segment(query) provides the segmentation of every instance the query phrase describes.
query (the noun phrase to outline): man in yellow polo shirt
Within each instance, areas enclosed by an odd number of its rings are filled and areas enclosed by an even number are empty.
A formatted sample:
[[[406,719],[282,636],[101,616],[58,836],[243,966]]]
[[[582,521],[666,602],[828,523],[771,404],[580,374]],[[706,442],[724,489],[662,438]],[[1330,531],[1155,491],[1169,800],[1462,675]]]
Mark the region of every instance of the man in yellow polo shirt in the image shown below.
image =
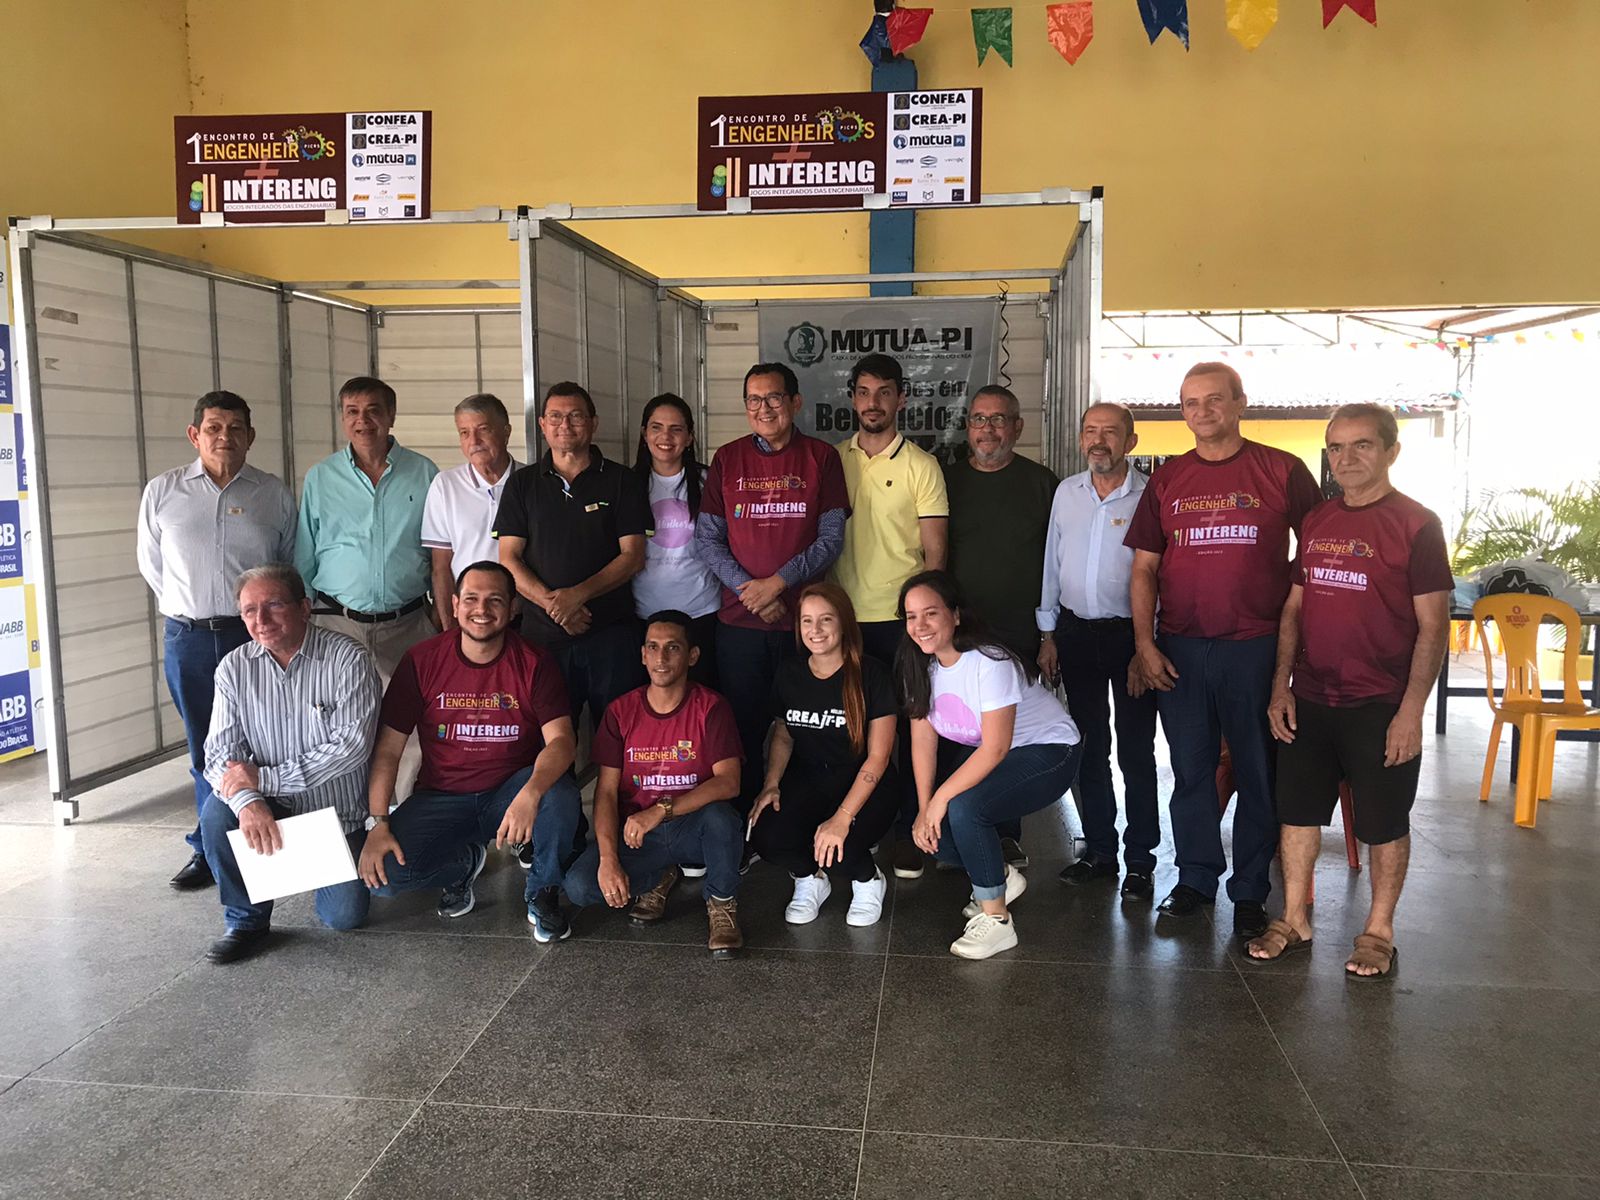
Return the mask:
[[[900,588],[907,578],[926,569],[942,569],[946,565],[949,509],[943,473],[938,460],[897,432],[897,418],[905,399],[905,378],[899,362],[885,354],[869,354],[850,371],[850,392],[859,430],[839,446],[852,512],[846,526],[844,550],[834,567],[833,576],[850,597],[862,632],[864,651],[892,667],[904,631],[897,610]],[[897,740],[905,789],[893,865],[898,878],[917,878],[923,871],[922,853],[910,841],[910,827],[916,811],[904,733]]]

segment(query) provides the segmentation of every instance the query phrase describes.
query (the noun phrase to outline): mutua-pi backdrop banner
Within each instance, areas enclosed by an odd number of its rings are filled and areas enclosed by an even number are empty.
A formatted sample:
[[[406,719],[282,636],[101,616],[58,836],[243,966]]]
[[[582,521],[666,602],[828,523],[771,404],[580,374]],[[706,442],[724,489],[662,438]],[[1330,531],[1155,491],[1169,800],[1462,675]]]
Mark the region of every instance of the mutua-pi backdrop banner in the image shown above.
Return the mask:
[[[804,432],[837,444],[857,429],[849,391],[849,374],[857,361],[871,352],[894,356],[906,376],[906,401],[899,416],[899,427],[912,441],[949,461],[965,438],[965,418],[969,398],[982,386],[996,381],[998,300],[895,300],[879,298],[858,303],[833,301],[764,302],[759,305],[758,337],[761,361],[786,363],[795,371],[804,401],[795,423]]]

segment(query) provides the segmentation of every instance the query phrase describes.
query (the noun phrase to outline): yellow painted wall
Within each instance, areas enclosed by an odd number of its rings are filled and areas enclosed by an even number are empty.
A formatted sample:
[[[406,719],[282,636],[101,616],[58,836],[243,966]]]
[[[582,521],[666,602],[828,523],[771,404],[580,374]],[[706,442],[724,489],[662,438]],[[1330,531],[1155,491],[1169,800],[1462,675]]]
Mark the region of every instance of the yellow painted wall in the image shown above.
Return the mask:
[[[1321,455],[1327,422],[1323,420],[1297,419],[1247,419],[1241,422],[1241,432],[1245,438],[1285,450],[1301,458],[1315,477],[1320,478]],[[1175,415],[1168,420],[1141,416],[1136,425],[1139,441],[1134,453],[1142,455],[1177,455],[1194,448],[1194,438],[1181,418]],[[1402,456],[1397,468],[1410,468],[1413,462],[1434,440],[1431,418],[1399,421]],[[1415,451],[1408,455],[1406,450],[1414,447]]]
[[[172,212],[173,184],[172,118],[189,108],[184,0],[84,0],[68,4],[41,0],[7,0],[0,35],[0,216],[47,214],[59,216],[126,215]],[[165,245],[178,253],[198,246],[195,238],[166,238]]]
[[[1043,4],[1018,5],[1016,67],[975,63],[965,11],[939,8],[916,58],[923,87],[984,86],[987,190],[1099,184],[1106,186],[1108,308],[1413,305],[1597,300],[1600,232],[1587,209],[1600,184],[1599,2],[1586,0],[1383,0],[1376,30],[1347,13],[1324,32],[1312,0],[1287,1],[1278,29],[1252,54],[1225,35],[1222,0],[1191,0],[1192,52],[1167,35],[1148,46],[1132,0],[1096,4],[1097,37],[1077,67],[1065,65],[1043,38]],[[103,0],[73,5],[14,0],[0,124],[0,205],[9,212],[169,211],[171,115],[423,104],[435,110],[435,204],[443,209],[492,202],[681,202],[692,192],[695,98],[701,93],[865,89],[870,70],[854,43],[865,27],[865,0],[487,0],[468,6],[425,0]],[[855,270],[867,264],[864,218],[692,220],[588,231],[663,275]],[[507,244],[491,231],[230,232],[210,240],[215,258],[281,278],[510,275]],[[925,269],[1053,262],[1062,242],[1050,216],[997,212],[921,215],[919,265]]]

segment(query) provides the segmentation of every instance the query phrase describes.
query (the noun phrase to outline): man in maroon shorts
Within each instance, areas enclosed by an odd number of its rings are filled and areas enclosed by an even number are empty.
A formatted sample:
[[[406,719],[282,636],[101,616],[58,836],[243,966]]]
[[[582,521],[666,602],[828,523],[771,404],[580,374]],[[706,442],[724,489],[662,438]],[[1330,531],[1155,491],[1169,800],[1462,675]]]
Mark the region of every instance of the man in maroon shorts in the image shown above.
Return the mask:
[[[1309,945],[1313,934],[1306,902],[1324,825],[1331,821],[1341,779],[1351,784],[1354,832],[1369,848],[1372,909],[1345,967],[1348,977],[1368,979],[1387,975],[1395,958],[1393,918],[1409,859],[1409,814],[1418,786],[1424,704],[1440,668],[1445,649],[1452,578],[1439,517],[1393,488],[1387,475],[1400,450],[1394,414],[1374,404],[1351,404],[1337,409],[1325,432],[1330,467],[1345,495],[1317,506],[1304,521],[1295,582],[1282,615],[1269,721],[1279,743],[1276,792],[1285,898],[1284,914],[1246,947],[1251,960],[1271,960]]]

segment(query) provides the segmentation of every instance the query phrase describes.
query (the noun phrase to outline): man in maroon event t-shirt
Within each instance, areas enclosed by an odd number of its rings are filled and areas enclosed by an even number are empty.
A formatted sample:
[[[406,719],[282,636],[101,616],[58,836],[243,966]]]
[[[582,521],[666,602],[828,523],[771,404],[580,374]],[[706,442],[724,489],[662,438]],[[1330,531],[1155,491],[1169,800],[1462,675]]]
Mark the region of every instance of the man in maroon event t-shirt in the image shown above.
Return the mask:
[[[516,595],[511,573],[499,563],[483,561],[468,566],[457,578],[451,605],[458,627],[417,644],[402,656],[385,694],[369,783],[367,837],[359,865],[360,877],[379,895],[441,887],[441,917],[464,917],[476,904],[473,885],[486,860],[485,842],[500,846],[531,841],[534,852],[525,892],[536,941],[552,941],[569,933],[556,892],[582,822],[580,795],[570,772],[576,746],[566,689],[550,652],[527,642],[508,628]],[[421,766],[416,790],[391,814],[400,755],[414,729],[419,735]]]
[[[744,383],[744,404],[752,434],[724,445],[715,454],[704,485],[695,534],[697,554],[724,585],[717,629],[717,659],[720,687],[735,711],[747,768],[739,804],[746,813],[762,778],[763,745],[772,721],[769,691],[779,663],[794,653],[795,589],[824,576],[843,550],[849,502],[842,464],[834,447],[795,429],[794,418],[803,402],[795,373],[782,363],[751,366]]]
[[[1307,467],[1293,454],[1243,439],[1239,425],[1248,400],[1237,372],[1223,363],[1199,363],[1188,371],[1179,390],[1183,416],[1195,439],[1195,449],[1166,463],[1151,476],[1124,541],[1135,553],[1130,586],[1135,652],[1128,683],[1135,695],[1153,687],[1171,755],[1175,781],[1170,806],[1179,882],[1158,909],[1166,917],[1189,917],[1213,901],[1225,863],[1214,779],[1220,756],[1220,735],[1229,746],[1238,793],[1233,830],[1233,871],[1228,883],[1236,934],[1249,939],[1265,930],[1269,866],[1278,841],[1272,782],[1272,744],[1266,720],[1279,618],[1290,584],[1289,538],[1321,496]]]
[[[1305,520],[1295,581],[1283,612],[1269,721],[1280,743],[1277,780],[1285,902],[1284,914],[1246,947],[1252,959],[1272,959],[1309,944],[1312,934],[1307,897],[1324,826],[1331,819],[1342,779],[1350,784],[1355,835],[1370,847],[1371,910],[1344,970],[1361,979],[1387,974],[1394,960],[1393,916],[1409,860],[1409,815],[1419,782],[1423,708],[1444,656],[1452,578],[1441,524],[1436,514],[1392,488],[1387,472],[1400,451],[1394,414],[1374,404],[1354,404],[1337,409],[1325,432],[1329,464],[1345,495],[1317,506]]]
[[[595,840],[567,872],[563,885],[572,904],[622,907],[639,897],[629,916],[641,924],[662,918],[681,863],[705,864],[703,891],[709,923],[708,947],[715,957],[730,957],[742,946],[735,901],[746,822],[730,802],[738,793],[741,749],[733,715],[725,698],[687,678],[699,652],[692,644],[690,617],[676,610],[663,610],[648,617],[641,655],[650,683],[614,700],[594,736],[592,759],[600,767],[594,798]]]

